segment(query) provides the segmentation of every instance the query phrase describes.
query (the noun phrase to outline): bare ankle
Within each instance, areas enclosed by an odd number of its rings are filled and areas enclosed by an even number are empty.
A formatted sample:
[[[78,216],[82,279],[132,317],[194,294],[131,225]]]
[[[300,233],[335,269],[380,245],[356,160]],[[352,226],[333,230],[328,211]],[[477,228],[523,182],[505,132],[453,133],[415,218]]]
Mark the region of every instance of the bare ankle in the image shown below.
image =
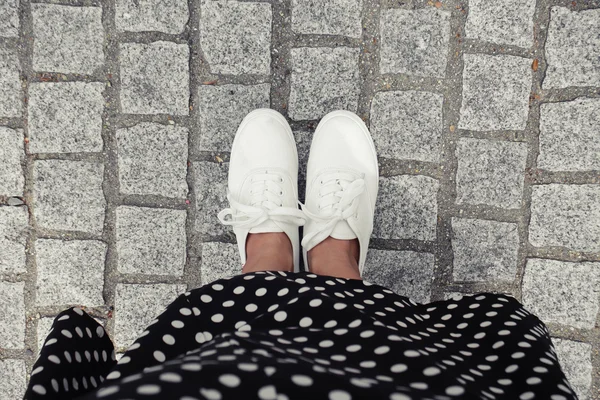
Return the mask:
[[[293,271],[293,251],[291,243],[286,234],[282,232],[272,232],[270,233],[265,233],[249,234],[246,241],[246,262],[242,271],[244,273],[260,271],[278,270],[283,271]]]
[[[358,266],[360,248],[357,239],[351,240],[340,240],[329,237],[308,252],[308,262],[310,271],[319,275],[326,275],[354,279],[361,279]]]

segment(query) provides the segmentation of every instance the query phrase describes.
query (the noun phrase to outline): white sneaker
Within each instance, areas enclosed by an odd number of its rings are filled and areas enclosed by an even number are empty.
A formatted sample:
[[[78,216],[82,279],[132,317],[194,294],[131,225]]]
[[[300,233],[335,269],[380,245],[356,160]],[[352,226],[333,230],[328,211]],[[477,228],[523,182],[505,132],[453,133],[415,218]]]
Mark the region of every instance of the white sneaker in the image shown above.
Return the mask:
[[[304,262],[307,267],[307,252],[330,236],[336,239],[349,240],[357,238],[360,246],[359,271],[362,275],[373,225],[373,220],[379,180],[377,154],[371,136],[365,124],[356,114],[346,111],[334,111],[323,117],[313,136],[307,168],[306,199],[305,204],[302,208],[306,215],[307,219],[302,242]]]
[[[294,270],[299,271],[299,234],[298,227],[304,224],[306,220],[302,211],[298,209],[297,177],[298,171],[298,160],[295,139],[286,119],[276,111],[268,109],[258,109],[248,114],[241,123],[233,142],[229,167],[227,196],[231,207],[221,211],[217,216],[223,224],[232,226],[236,236],[242,263],[246,264],[246,240],[249,233],[285,232],[291,241],[294,259]]]

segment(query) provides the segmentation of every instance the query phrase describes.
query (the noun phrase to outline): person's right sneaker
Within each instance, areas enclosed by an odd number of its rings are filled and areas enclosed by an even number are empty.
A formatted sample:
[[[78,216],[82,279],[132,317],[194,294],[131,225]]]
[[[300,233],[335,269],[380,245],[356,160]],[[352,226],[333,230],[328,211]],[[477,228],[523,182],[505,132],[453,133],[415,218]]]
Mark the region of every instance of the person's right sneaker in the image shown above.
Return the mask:
[[[373,141],[366,125],[356,114],[346,111],[335,111],[326,115],[318,125],[313,137],[307,167],[305,204],[303,210],[307,218],[302,242],[304,263],[308,269],[307,252],[330,236],[335,239],[347,240],[358,239],[360,250],[358,266],[362,276],[370,238],[373,228],[373,220],[379,179],[377,155]]]

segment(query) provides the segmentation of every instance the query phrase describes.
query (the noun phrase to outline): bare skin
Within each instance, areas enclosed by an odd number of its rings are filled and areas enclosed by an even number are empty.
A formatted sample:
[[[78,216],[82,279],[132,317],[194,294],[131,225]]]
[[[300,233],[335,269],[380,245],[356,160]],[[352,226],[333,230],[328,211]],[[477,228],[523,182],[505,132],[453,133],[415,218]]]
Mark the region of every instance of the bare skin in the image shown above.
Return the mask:
[[[308,252],[309,271],[322,275],[361,280],[358,268],[359,250],[358,240],[340,240],[329,237]],[[264,233],[248,235],[246,245],[247,261],[243,268],[242,273],[262,271],[293,271],[293,252],[291,243],[285,233]]]

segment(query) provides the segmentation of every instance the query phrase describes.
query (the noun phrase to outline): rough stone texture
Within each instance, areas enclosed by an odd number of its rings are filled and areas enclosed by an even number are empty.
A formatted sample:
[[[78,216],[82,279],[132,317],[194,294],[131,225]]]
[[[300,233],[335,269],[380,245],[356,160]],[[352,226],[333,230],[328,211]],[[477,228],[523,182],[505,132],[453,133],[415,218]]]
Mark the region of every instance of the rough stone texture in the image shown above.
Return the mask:
[[[456,179],[457,191],[456,203],[461,204],[484,204],[504,208],[520,208],[522,203],[522,196],[527,149],[527,143],[504,142],[474,139],[462,139],[457,143],[456,156],[458,160],[458,167]]]
[[[538,168],[554,171],[575,171],[600,170],[600,142],[599,138],[600,126],[600,99],[579,99],[567,102],[541,104],[540,135],[540,153],[537,160]]]
[[[0,348],[7,349],[23,349],[25,337],[25,317],[24,294],[24,283],[20,282],[16,283],[0,282]]]
[[[17,117],[21,115],[22,109],[22,91],[19,71],[20,65],[17,53],[13,50],[0,47],[0,118],[5,117]]]
[[[535,247],[560,246],[579,251],[600,252],[600,206],[600,185],[573,185],[551,184],[547,185],[533,186],[531,209],[531,217],[529,231],[529,242]]]
[[[242,265],[239,253],[238,246],[234,244],[215,242],[208,242],[201,245],[202,252],[201,273],[202,284],[206,285],[216,280],[231,277],[240,273],[242,268]]]
[[[229,227],[221,224],[216,215],[224,208],[230,207],[226,197],[227,184],[228,163],[219,164],[211,162],[196,162],[194,167],[196,186],[196,222],[195,227],[198,232],[205,235],[216,236],[225,234],[234,231]]]
[[[51,239],[37,239],[35,243],[37,266],[36,301],[37,305],[45,306],[58,305],[68,305],[99,306],[104,304],[103,294],[104,278],[104,266],[107,248],[105,243],[94,240],[79,240],[67,241]]]
[[[296,142],[298,157],[298,193],[299,201],[303,203],[305,202],[306,183],[306,169],[312,141],[312,132],[301,131],[299,132],[294,132]]]
[[[600,298],[600,263],[592,262],[575,263],[545,259],[528,259],[523,280],[523,305],[535,314],[545,323],[553,322],[580,328],[593,328],[598,314]]]
[[[184,29],[189,17],[188,12],[188,4],[186,0],[116,0],[115,21],[117,30],[122,31],[139,32],[156,31],[173,34],[181,33]]]
[[[356,112],[359,92],[358,80],[359,76],[358,65],[359,49],[345,47],[331,48],[312,48],[304,47],[291,50],[292,65],[291,80],[291,90],[288,107],[290,118],[294,120],[314,120],[320,118],[330,111],[342,109]]]
[[[380,30],[381,38],[380,72],[384,74],[389,73],[399,73],[418,76],[444,77],[446,68],[450,33],[450,13],[430,8],[417,10],[389,9],[381,12],[381,26]]]
[[[514,281],[516,274],[518,261],[517,256],[519,245],[518,229],[517,224],[485,220],[452,218],[452,247],[454,256],[453,265],[453,276],[455,281]]]
[[[0,20],[0,37],[17,37],[19,33],[19,13],[18,15],[19,0],[3,0],[0,4],[0,15],[4,16]]]
[[[27,373],[25,361],[13,359],[0,360],[0,391],[5,399],[21,399],[25,395],[26,385],[26,379]]]
[[[468,4],[469,10],[465,30],[467,38],[476,39],[501,44],[506,44],[528,48],[533,45],[533,17],[535,10],[536,0],[497,0],[492,2],[484,0],[469,0]]]
[[[270,100],[269,96],[270,84],[259,84],[257,85],[202,85],[198,87],[200,128],[200,135],[198,139],[198,149],[205,151],[230,151],[232,143],[239,125],[245,116],[251,111],[258,108],[270,108]]]
[[[379,190],[375,212],[373,237],[388,239],[404,239],[435,240],[436,236],[437,214],[437,193],[440,185],[437,180],[423,176],[408,176],[404,175],[387,178],[380,178]]]
[[[27,207],[0,207],[0,249],[2,249],[0,260],[0,273],[22,273],[26,272],[26,237],[28,233],[28,214]]]
[[[590,344],[556,338],[552,338],[553,343],[561,366],[570,384],[572,385],[580,400],[587,400],[590,396],[590,391],[592,383],[592,370],[591,355],[592,347]]]
[[[102,93],[106,86],[102,83],[65,82],[63,83],[32,83],[29,87],[29,105],[28,109],[29,131],[29,151],[34,153],[102,152],[103,142],[101,135],[102,127],[102,115],[104,107],[104,99]]]
[[[0,127],[0,195],[11,196],[22,196],[24,183],[23,169],[22,165],[25,159],[23,130],[15,130],[4,127]]]
[[[43,317],[38,319],[37,324],[37,334],[36,339],[37,337],[38,354],[39,354],[52,327],[55,317]]]
[[[154,123],[141,123],[129,128],[117,130],[119,178],[121,194],[150,194],[176,198],[186,198],[188,191],[188,186],[186,181],[188,148],[188,129],[180,126],[165,125]]]
[[[33,177],[34,189],[33,193],[35,218],[38,226],[49,229],[81,231],[100,234],[103,229],[105,207],[106,203],[102,189],[102,185],[104,169],[103,165],[95,162],[52,160],[39,160],[34,162],[33,171]]]
[[[292,0],[292,28],[295,32],[303,34],[318,34],[339,35],[360,38],[362,33],[361,17],[362,5],[362,0]]]
[[[178,276],[182,274],[186,258],[186,210],[155,209],[149,208],[121,206],[117,208],[116,216],[117,220],[116,228],[117,242],[118,266],[119,271],[123,273],[135,273],[161,275],[173,275]]]
[[[120,96],[123,113],[138,114],[159,114],[188,115],[189,111],[189,49],[187,45],[161,41],[148,44],[128,43],[120,43],[120,71],[121,87]]]
[[[271,55],[270,51],[272,16],[271,5],[266,3],[254,3],[233,1],[203,0],[201,4],[202,9],[200,25],[200,42],[204,55],[208,62],[213,73],[238,75],[243,74],[270,74]]]
[[[166,308],[180,294],[186,290],[186,285],[164,284],[152,284],[148,285],[132,284],[118,284],[116,287],[115,310],[114,314],[115,322],[115,331],[114,340],[116,349],[120,350],[132,344],[146,326]]]
[[[433,254],[408,251],[394,251],[370,249],[367,255],[367,259],[364,272],[364,277],[367,281],[387,287],[402,296],[406,296],[419,303],[426,303],[430,301],[431,293],[431,287],[435,258]]]
[[[371,133],[379,156],[397,159],[437,162],[440,156],[442,143],[442,117],[443,95],[421,91],[395,91],[376,93],[371,106]]]
[[[33,3],[31,7],[34,40],[33,45],[33,68],[37,71],[88,74],[92,74],[101,68],[104,63],[104,30],[102,24],[102,7],[79,7]]]
[[[524,58],[506,55],[495,56],[479,54],[464,54],[464,60],[462,102],[460,113],[459,128],[477,131],[522,130],[526,125],[529,107],[529,97],[531,89],[531,68],[532,60]]]
[[[600,86],[600,64],[598,60],[600,52],[600,9],[596,9],[580,11],[571,11],[563,7],[552,7],[548,35],[545,46],[546,58],[548,65],[543,83],[543,89],[556,88],[565,88],[571,86]]]

